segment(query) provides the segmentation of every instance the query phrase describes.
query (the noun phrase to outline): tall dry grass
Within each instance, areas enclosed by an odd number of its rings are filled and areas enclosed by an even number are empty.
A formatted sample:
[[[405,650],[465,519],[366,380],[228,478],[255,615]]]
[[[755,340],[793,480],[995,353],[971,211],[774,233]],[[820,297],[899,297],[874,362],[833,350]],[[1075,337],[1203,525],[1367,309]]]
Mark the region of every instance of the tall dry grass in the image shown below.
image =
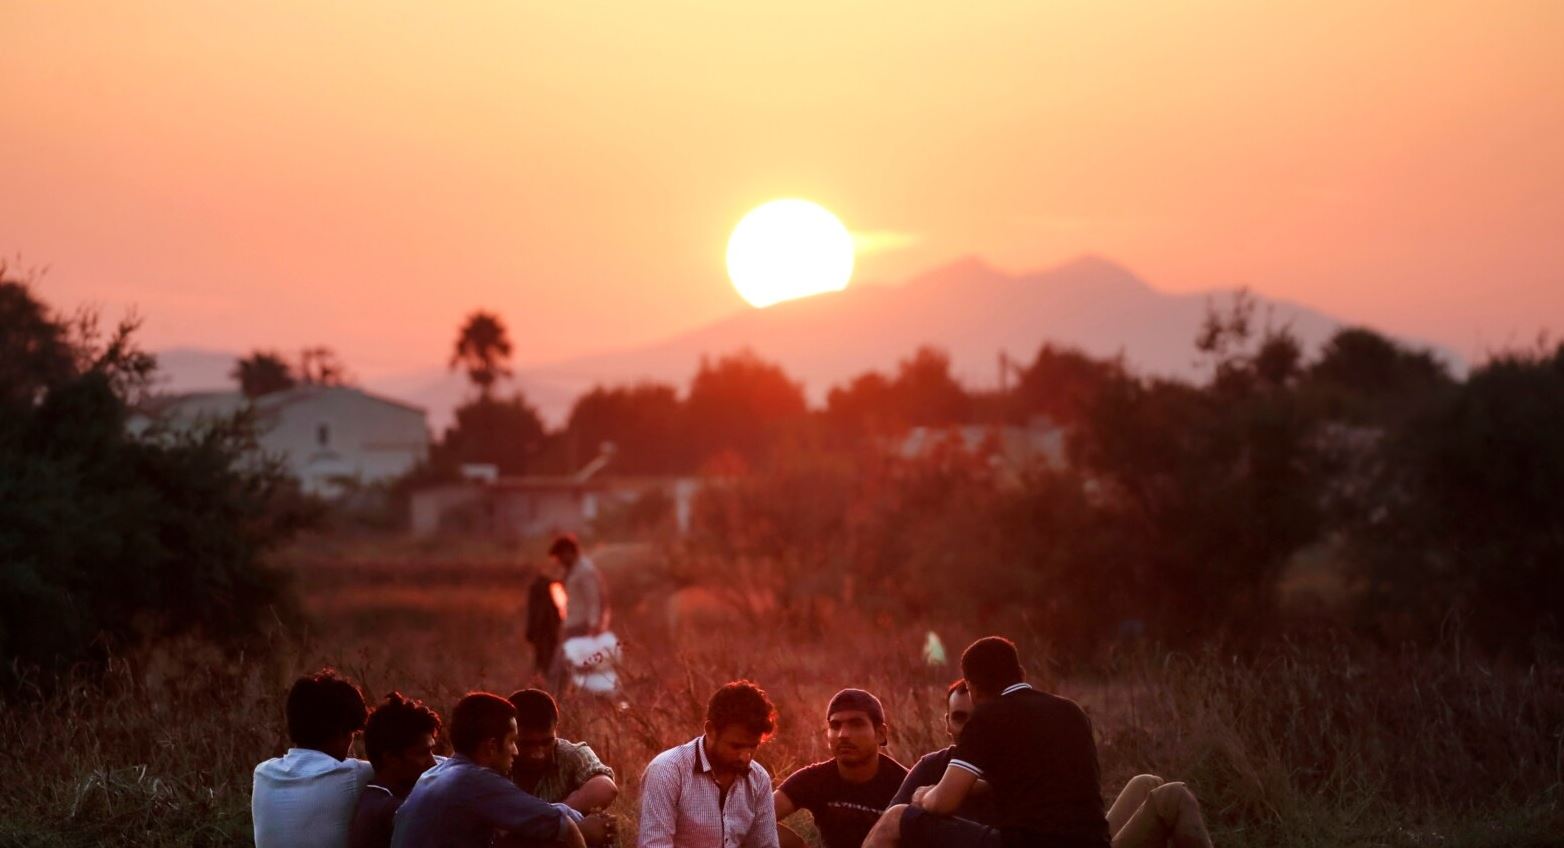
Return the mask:
[[[1312,846],[1336,845],[1481,846],[1560,844],[1564,741],[1564,672],[1553,666],[1516,667],[1473,659],[1450,644],[1384,652],[1346,641],[1280,645],[1236,655],[1213,648],[1188,655],[1126,650],[1101,667],[1060,675],[1026,633],[1011,632],[1029,652],[1031,678],[1084,704],[1096,724],[1106,794],[1137,772],[1152,771],[1190,783],[1201,799],[1219,845]],[[356,678],[372,699],[395,687],[447,710],[466,689],[508,692],[531,678],[530,657],[519,636],[525,574],[510,551],[398,556],[316,548],[294,553],[313,624],[307,632],[286,634],[263,655],[225,656],[195,641],[117,658],[101,679],[68,678],[0,708],[0,845],[216,846],[249,844],[249,774],[255,763],[286,748],[280,700],[291,677],[329,662]],[[574,695],[563,698],[564,734],[588,740],[619,773],[623,793],[616,809],[633,833],[640,771],[657,751],[696,735],[708,694],[726,680],[747,676],[764,684],[781,710],[780,729],[759,756],[776,778],[826,756],[820,712],[832,692],[844,685],[864,686],[881,695],[893,724],[890,753],[905,763],[943,744],[941,691],[954,670],[926,668],[917,654],[926,626],[938,628],[954,652],[987,628],[975,622],[866,621],[840,610],[816,630],[794,626],[784,609],[769,619],[750,610],[669,625],[665,603],[674,587],[659,582],[657,562],[645,552],[606,551],[599,561],[612,576],[625,645],[624,698],[612,702]]]

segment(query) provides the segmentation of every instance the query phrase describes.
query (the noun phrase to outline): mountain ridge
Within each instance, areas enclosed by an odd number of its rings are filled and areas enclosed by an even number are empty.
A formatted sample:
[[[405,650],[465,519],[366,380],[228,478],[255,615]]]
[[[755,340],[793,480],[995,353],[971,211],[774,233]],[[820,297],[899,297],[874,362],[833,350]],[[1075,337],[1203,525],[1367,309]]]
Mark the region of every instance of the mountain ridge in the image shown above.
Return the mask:
[[[551,425],[563,423],[576,397],[598,384],[619,384],[650,380],[686,387],[703,359],[747,349],[779,365],[803,385],[812,403],[821,403],[829,389],[867,370],[888,370],[925,343],[946,350],[956,376],[976,388],[996,385],[999,355],[1026,364],[1044,343],[1074,347],[1098,357],[1122,355],[1131,367],[1146,373],[1191,379],[1201,378],[1193,342],[1210,304],[1230,298],[1237,288],[1187,293],[1164,293],[1113,259],[1088,253],[1049,268],[1015,274],[999,270],[978,256],[965,256],[894,284],[859,283],[842,291],[741,311],[652,343],[517,367],[514,382]],[[471,393],[461,375],[435,368],[365,380],[365,387],[424,406],[437,433],[450,419],[451,410]],[[1303,304],[1254,295],[1259,319],[1289,325],[1309,353],[1345,322]],[[1414,343],[1431,348],[1458,367],[1458,358],[1434,345]],[[204,388],[175,377],[172,390]],[[182,356],[180,369],[194,374],[189,355]]]

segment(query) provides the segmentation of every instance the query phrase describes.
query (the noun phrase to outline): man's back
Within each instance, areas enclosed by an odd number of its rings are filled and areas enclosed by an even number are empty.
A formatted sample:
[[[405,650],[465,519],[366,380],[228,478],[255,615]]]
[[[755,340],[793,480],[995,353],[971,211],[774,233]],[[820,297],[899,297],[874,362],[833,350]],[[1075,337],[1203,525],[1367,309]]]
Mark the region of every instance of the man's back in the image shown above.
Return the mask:
[[[605,582],[592,560],[583,554],[570,570],[565,583],[567,597],[565,618],[562,627],[563,635],[566,639],[576,636],[594,634],[607,626],[607,595]]]
[[[496,831],[503,830],[531,840],[552,841],[561,838],[563,825],[562,814],[551,806],[517,788],[510,779],[461,755],[457,755],[435,766],[421,776],[408,797],[396,812],[392,845],[396,848],[483,848],[490,845]]]
[[[252,813],[256,848],[346,848],[350,825],[360,793],[373,777],[373,767],[367,762],[353,759],[339,760],[321,751],[304,748],[291,748],[284,757],[267,760],[255,767],[252,788]]]
[[[974,772],[991,784],[999,826],[1008,845],[1029,845],[1044,841],[1057,845],[1108,846],[1108,833],[1100,792],[1098,760],[1090,721],[1075,702],[1018,683],[997,699],[979,704],[963,731],[951,764]]]

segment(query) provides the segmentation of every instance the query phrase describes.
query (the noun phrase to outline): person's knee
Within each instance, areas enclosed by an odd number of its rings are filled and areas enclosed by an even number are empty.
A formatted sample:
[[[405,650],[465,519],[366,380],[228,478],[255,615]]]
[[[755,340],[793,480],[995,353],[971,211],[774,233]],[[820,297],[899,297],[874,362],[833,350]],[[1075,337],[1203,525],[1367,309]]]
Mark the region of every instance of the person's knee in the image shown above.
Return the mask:
[[[1152,774],[1140,774],[1130,779],[1126,785],[1125,791],[1136,789],[1148,793],[1164,785],[1165,781],[1159,776]]]
[[[1192,791],[1182,782],[1164,783],[1151,791],[1148,801],[1164,821],[1175,821],[1182,811],[1188,809],[1198,809],[1198,803]]]

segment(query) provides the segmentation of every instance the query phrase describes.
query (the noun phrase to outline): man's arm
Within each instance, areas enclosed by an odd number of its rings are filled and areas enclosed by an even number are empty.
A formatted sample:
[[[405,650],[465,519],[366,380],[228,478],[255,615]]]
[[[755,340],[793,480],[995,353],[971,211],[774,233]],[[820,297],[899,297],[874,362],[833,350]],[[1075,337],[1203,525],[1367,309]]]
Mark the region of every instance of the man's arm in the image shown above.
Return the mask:
[[[778,823],[778,837],[781,848],[807,848],[807,844],[792,830],[781,822],[796,812],[797,808],[790,796],[782,789],[778,789],[773,794],[774,815]]]
[[[571,833],[579,834],[570,818],[553,806],[518,788],[508,779],[495,772],[486,771],[478,784],[474,786],[474,806],[492,827],[530,839],[569,842]]]
[[[980,775],[968,768],[953,762],[946,770],[940,782],[919,797],[915,794],[914,804],[932,813],[943,815],[954,815],[967,798]]]
[[[936,756],[932,754],[926,756],[918,761],[905,777],[901,785],[887,807],[911,803],[914,791],[923,786],[930,786],[938,781],[939,776],[934,767],[937,763],[931,758]]]
[[[586,843],[583,835],[575,823],[564,817],[564,825],[565,831],[560,841],[562,845],[567,846],[567,848],[586,848]]]
[[[671,763],[654,761],[644,772],[637,842],[637,848],[674,848],[676,835],[680,785]]]
[[[563,802],[572,808],[584,813],[605,808],[616,800],[619,790],[612,777],[606,774],[597,774],[590,778],[577,789],[566,797]]]

